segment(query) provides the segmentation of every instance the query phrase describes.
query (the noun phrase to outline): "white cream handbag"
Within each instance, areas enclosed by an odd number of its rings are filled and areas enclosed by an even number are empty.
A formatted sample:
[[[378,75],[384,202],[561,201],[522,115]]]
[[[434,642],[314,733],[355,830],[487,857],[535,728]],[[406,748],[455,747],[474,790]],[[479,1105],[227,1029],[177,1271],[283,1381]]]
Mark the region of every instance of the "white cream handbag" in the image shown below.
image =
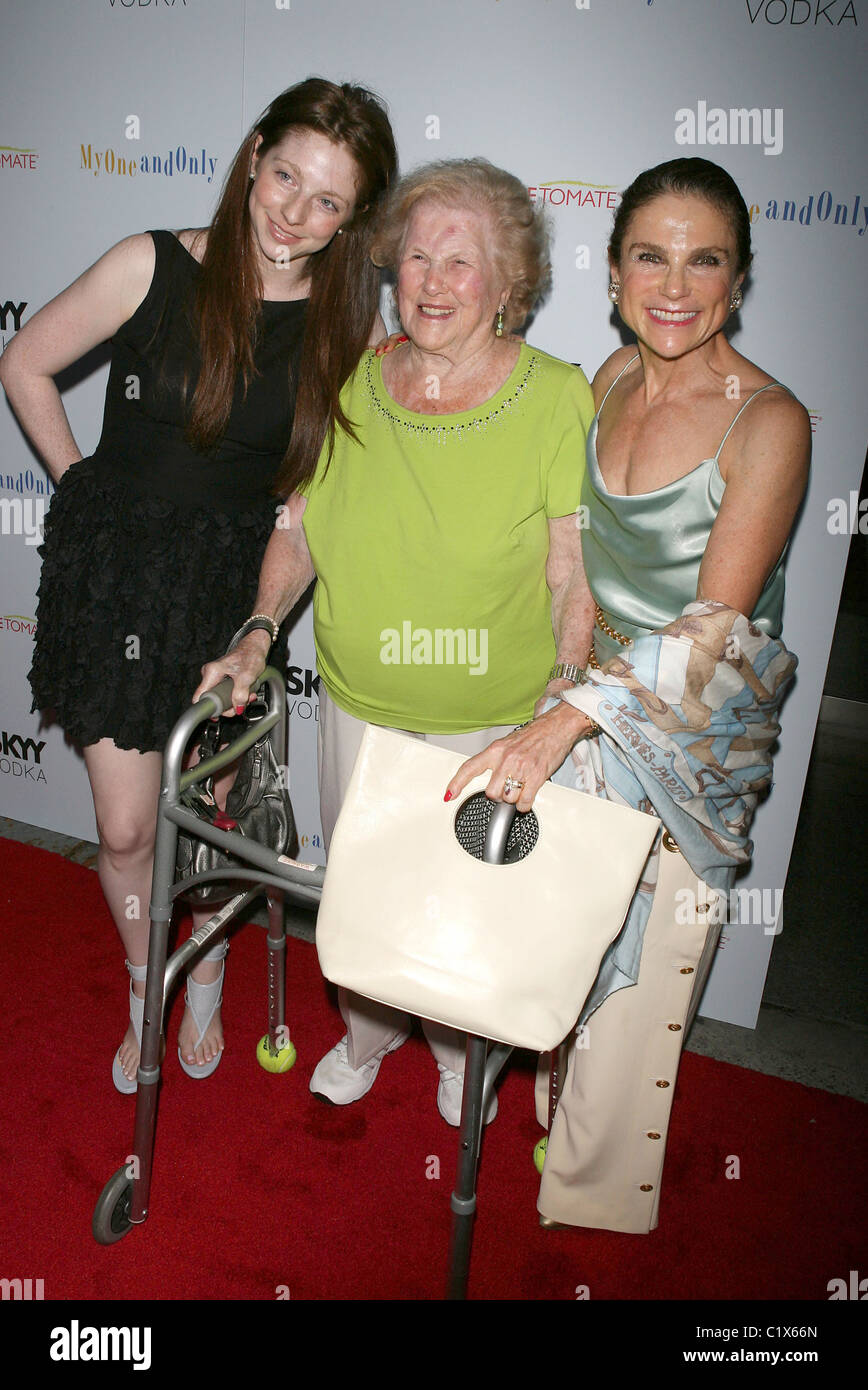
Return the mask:
[[[531,814],[516,817],[525,845],[505,851],[514,862],[487,864],[462,847],[458,837],[473,840],[472,822],[494,805],[479,795],[489,776],[476,778],[456,802],[444,803],[445,788],[464,757],[384,728],[367,728],[332,839],[316,928],[320,965],[326,978],[365,996],[456,1028],[536,1051],[553,1050],[569,1032],[596,977],[603,954],[621,928],[659,824],[654,817],[548,782],[537,795]]]

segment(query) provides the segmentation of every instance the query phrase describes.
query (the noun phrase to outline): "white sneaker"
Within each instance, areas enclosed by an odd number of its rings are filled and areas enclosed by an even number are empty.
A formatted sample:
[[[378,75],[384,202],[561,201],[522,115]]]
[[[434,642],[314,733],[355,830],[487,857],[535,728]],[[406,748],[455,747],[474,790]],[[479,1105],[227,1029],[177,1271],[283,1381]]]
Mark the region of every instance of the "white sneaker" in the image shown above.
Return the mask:
[[[358,1069],[351,1068],[348,1061],[348,1039],[347,1035],[319,1061],[310,1080],[310,1091],[319,1098],[336,1105],[347,1105],[363,1097],[372,1088],[384,1056],[400,1048],[410,1035],[406,1032],[398,1035],[391,1043]]]
[[[455,1073],[438,1063],[440,1075],[437,1097],[437,1106],[440,1113],[450,1126],[456,1127],[460,1125],[464,1077]],[[484,1122],[488,1124],[495,1118],[498,1108],[498,1098],[495,1090],[490,1098]]]

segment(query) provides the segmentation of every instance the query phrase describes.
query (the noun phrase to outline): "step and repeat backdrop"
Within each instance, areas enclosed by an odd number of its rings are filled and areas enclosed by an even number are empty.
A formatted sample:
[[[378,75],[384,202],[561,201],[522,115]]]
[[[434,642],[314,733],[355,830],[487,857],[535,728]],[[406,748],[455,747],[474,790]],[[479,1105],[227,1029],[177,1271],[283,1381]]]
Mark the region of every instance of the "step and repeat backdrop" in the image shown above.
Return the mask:
[[[784,638],[801,659],[797,685],[786,706],[773,795],[757,815],[755,861],[739,892],[703,1003],[704,1014],[753,1027],[775,935],[786,928],[780,909],[851,535],[868,523],[859,501],[868,414],[864,382],[868,187],[859,109],[866,61],[867,0],[439,0],[93,0],[34,0],[5,6],[0,147],[1,325],[3,346],[30,317],[115,241],[138,230],[206,225],[232,156],[246,130],[276,93],[311,73],[370,86],[387,101],[404,171],[431,159],[481,155],[517,174],[550,215],[554,236],[554,291],[527,331],[530,342],[593,373],[622,340],[608,299],[605,248],[619,193],[641,169],[678,155],[705,154],[732,172],[750,208],[755,259],[733,345],[789,386],[810,411],[814,435],[812,480],[789,560]],[[5,402],[0,408],[0,814],[84,838],[96,838],[89,788],[80,753],[31,708],[27,679],[34,633],[41,524],[54,487]],[[292,790],[304,857],[324,863],[316,795],[317,682],[308,602],[294,626],[288,669]],[[108,348],[67,370],[58,381],[81,452],[92,452],[100,433]]]

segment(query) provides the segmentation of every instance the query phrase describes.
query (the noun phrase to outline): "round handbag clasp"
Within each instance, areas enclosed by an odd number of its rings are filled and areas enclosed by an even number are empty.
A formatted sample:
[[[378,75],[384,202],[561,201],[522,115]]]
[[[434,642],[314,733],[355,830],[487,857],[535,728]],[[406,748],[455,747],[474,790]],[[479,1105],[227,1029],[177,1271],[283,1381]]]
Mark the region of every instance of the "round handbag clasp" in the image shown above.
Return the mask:
[[[482,860],[488,826],[495,809],[500,803],[494,802],[481,791],[466,799],[457,809],[454,820],[454,832],[459,844],[471,856]],[[526,857],[534,848],[539,837],[539,824],[533,810],[524,813],[516,812],[506,840],[503,864],[515,863]]]

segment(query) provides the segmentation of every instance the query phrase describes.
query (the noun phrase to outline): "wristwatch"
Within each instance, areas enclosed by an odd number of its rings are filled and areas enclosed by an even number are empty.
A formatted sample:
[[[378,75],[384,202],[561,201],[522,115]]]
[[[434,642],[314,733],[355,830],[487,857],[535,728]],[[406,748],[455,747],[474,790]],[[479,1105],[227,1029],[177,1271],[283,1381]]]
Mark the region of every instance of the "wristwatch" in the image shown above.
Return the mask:
[[[575,684],[583,683],[585,679],[585,672],[582,666],[572,663],[558,663],[553,666],[548,678],[549,682],[556,679],[567,679],[571,681]]]

